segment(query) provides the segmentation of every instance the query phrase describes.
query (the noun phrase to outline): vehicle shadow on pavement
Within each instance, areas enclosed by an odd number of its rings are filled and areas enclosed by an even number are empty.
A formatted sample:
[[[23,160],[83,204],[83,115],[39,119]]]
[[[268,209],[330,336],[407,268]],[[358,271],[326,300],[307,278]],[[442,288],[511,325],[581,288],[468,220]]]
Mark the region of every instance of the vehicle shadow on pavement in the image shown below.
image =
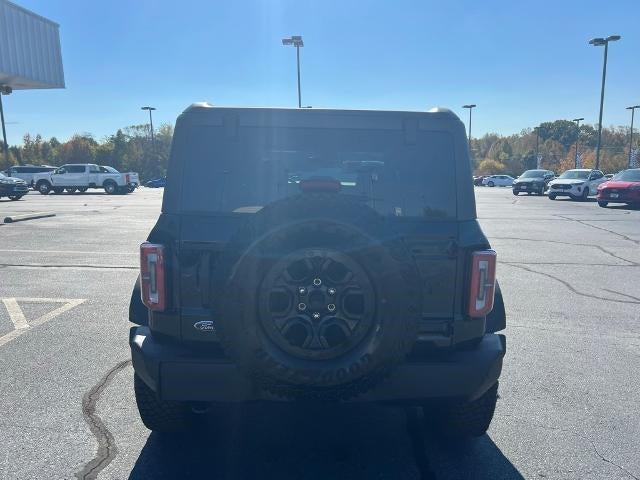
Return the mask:
[[[251,405],[237,408],[222,415],[214,414],[204,417],[197,432],[173,437],[152,433],[129,476],[129,480],[156,479],[305,479],[405,479],[481,478],[522,479],[521,475],[486,435],[463,448],[448,446],[427,435],[415,435],[408,426],[406,409],[369,405],[352,405],[320,406],[276,404],[266,406]]]
[[[524,480],[523,476],[505,456],[488,435],[484,435],[463,445],[457,445],[449,444],[434,436],[427,435],[425,441],[426,454],[429,459],[434,479],[442,480],[447,479],[455,480],[476,479]]]

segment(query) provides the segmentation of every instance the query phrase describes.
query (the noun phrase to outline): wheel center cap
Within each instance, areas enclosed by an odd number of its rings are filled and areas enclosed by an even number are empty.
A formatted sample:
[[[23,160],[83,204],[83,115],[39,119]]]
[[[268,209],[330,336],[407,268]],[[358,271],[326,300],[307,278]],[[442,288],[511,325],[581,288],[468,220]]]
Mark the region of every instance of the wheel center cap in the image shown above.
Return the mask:
[[[260,291],[259,302],[260,323],[271,340],[287,353],[306,359],[325,359],[340,356],[358,344],[371,329],[375,314],[375,293],[367,274],[354,259],[342,253],[329,250],[308,250],[293,253],[274,264],[265,275]]]

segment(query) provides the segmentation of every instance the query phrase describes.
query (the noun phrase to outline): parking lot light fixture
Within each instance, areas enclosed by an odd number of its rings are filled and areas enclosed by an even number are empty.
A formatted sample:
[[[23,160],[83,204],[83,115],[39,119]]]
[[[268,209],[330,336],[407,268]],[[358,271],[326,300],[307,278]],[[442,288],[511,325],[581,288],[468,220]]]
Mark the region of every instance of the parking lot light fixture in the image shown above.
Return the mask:
[[[303,40],[301,36],[297,35],[298,36],[292,36],[288,38],[283,38],[281,43],[285,46],[293,46],[296,48],[297,66],[297,80],[298,102],[298,108],[302,108],[301,95],[300,65],[300,47],[304,46]]]
[[[580,122],[584,120],[583,116],[582,118],[576,118],[571,121],[576,122],[576,132],[575,151],[574,168],[578,168],[578,148],[579,144],[580,128]]]
[[[630,167],[632,162],[633,144],[633,137],[634,117],[635,109],[640,108],[640,105],[636,105],[632,106],[626,107],[627,110],[631,110],[631,122],[630,129],[629,150],[629,165]]]
[[[468,105],[463,105],[463,108],[470,110],[469,111],[468,136],[468,144],[469,152],[471,155],[471,135],[472,115],[472,109],[476,107],[478,105],[474,104],[466,104]]]
[[[601,89],[600,108],[599,112],[598,135],[596,153],[596,161],[595,168],[599,170],[601,144],[602,124],[603,109],[605,88],[608,48],[609,42],[617,41],[621,39],[621,35],[612,35],[605,38],[600,37],[594,38],[589,41],[589,44],[595,46],[604,46],[604,55],[602,79]]]
[[[150,132],[151,137],[152,149],[155,150],[155,144],[154,133],[152,117],[152,111],[156,110],[156,108],[154,107],[149,106],[145,106],[140,108],[142,109],[140,110],[148,110],[149,114]]]

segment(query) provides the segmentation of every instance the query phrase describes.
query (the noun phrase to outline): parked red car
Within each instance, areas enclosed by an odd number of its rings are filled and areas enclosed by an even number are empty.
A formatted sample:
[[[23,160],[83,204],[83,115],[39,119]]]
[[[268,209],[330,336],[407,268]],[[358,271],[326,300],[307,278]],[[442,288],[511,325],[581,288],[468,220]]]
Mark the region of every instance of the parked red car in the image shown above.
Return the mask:
[[[611,180],[604,183],[599,186],[597,192],[597,199],[599,206],[605,208],[610,203],[624,203],[636,206],[640,206],[640,168],[624,170],[615,175]]]

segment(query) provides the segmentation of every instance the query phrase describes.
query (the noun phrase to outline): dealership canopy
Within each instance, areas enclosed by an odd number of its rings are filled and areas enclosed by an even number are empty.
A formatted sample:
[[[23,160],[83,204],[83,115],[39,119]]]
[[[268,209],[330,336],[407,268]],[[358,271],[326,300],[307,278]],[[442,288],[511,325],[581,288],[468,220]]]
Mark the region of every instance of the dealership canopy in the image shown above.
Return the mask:
[[[65,88],[58,24],[6,0],[0,0],[0,87],[8,87],[13,90]]]

